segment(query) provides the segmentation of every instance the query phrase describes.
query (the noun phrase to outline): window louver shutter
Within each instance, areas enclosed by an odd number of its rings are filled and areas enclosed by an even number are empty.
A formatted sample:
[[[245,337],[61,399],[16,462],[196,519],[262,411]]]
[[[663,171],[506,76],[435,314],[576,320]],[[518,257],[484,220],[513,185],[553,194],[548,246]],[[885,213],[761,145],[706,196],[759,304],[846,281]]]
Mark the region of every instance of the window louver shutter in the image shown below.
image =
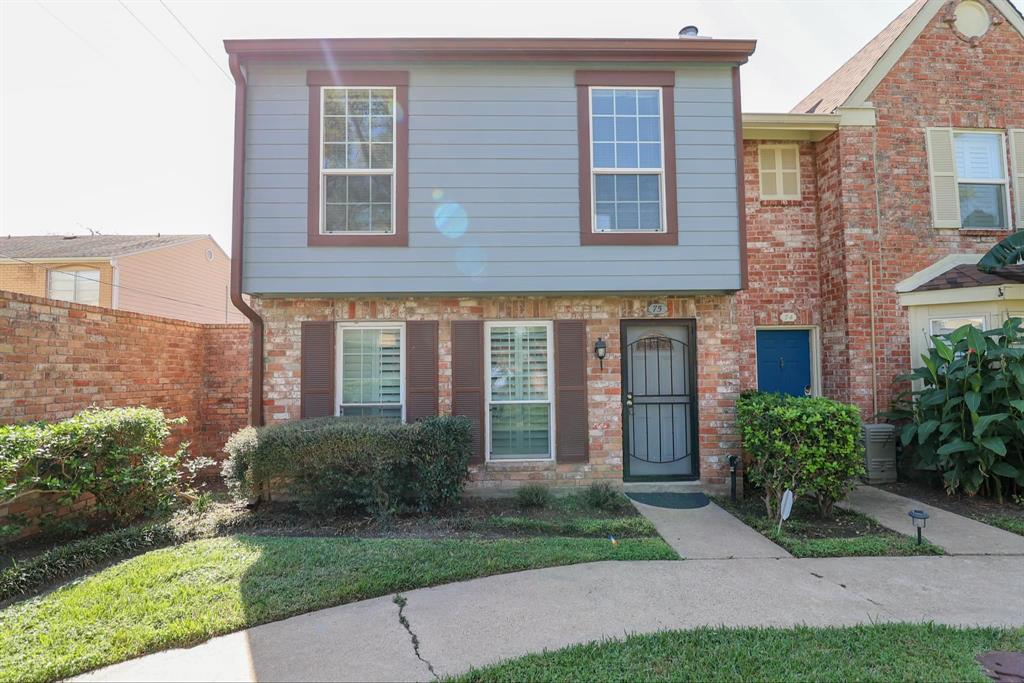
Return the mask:
[[[335,323],[331,321],[306,321],[301,323],[300,400],[300,414],[302,419],[335,415],[334,396],[334,375]]]
[[[408,321],[406,325],[406,392],[407,396],[406,419],[411,422],[438,414],[438,321]]]
[[[589,461],[589,431],[587,409],[586,374],[587,345],[585,320],[561,320],[554,322],[556,441],[556,460],[561,463],[583,463]]]
[[[1013,190],[1015,198],[1016,227],[1020,230],[1024,230],[1024,129],[1009,129],[1010,148],[1013,176]]]
[[[469,418],[473,425],[472,464],[484,463],[484,408],[485,404],[484,339],[483,321],[452,321],[451,326],[452,348],[452,414]]]
[[[927,128],[926,133],[926,143],[929,167],[933,226],[937,228],[961,228],[961,221],[955,164],[953,131],[949,128]]]

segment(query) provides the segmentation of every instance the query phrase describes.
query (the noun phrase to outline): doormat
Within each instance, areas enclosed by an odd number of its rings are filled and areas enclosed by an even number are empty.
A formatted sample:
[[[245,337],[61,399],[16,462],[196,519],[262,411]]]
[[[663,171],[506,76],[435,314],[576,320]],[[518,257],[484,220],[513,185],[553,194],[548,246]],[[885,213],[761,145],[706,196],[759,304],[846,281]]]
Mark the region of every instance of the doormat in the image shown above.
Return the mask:
[[[680,493],[676,492],[626,492],[628,497],[642,504],[663,508],[678,509],[691,509],[703,507],[709,505],[709,500],[705,494],[701,492]]]

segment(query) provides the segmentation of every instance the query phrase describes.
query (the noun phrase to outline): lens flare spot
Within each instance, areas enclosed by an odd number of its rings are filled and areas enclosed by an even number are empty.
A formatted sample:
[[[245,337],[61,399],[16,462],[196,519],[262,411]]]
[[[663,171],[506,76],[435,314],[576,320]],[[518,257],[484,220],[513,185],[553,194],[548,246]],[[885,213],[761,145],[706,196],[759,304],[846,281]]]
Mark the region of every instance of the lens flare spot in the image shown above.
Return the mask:
[[[485,272],[487,264],[487,256],[485,251],[477,245],[461,247],[456,250],[456,261],[459,271],[466,276],[475,277],[482,275]]]
[[[433,189],[432,192],[432,199],[435,201],[441,201],[444,197],[444,191],[441,189]]]
[[[468,218],[465,209],[460,205],[456,203],[446,203],[438,205],[434,212],[434,220],[436,229],[442,234],[447,237],[453,239],[463,236],[466,232],[468,228]]]

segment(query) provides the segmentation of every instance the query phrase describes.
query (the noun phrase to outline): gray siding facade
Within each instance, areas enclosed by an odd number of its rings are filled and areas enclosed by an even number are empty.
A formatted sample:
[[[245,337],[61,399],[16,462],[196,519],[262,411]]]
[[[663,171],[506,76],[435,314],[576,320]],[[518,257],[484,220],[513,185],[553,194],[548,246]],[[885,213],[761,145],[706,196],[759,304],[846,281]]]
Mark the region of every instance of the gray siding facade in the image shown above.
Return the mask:
[[[710,64],[675,65],[568,64],[546,65],[385,64],[358,67],[409,70],[409,247],[307,247],[307,149],[308,101],[306,72],[325,65],[256,63],[248,69],[243,271],[243,292],[258,295],[550,293],[717,292],[740,289],[741,269],[733,102],[731,66]],[[675,117],[679,242],[677,246],[580,246],[576,69],[675,69]],[[459,236],[446,236],[444,216],[465,213],[466,231]]]

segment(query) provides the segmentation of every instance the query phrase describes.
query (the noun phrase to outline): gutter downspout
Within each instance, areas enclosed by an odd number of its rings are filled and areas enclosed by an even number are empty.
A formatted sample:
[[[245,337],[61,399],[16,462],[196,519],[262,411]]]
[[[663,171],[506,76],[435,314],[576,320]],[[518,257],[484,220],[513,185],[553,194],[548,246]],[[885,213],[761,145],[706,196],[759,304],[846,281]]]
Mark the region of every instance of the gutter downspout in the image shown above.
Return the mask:
[[[230,290],[230,299],[233,305],[251,321],[251,374],[250,425],[263,426],[263,340],[264,322],[260,315],[242,299],[242,274],[243,242],[246,145],[246,122],[247,84],[237,55],[231,54],[229,58],[229,66],[235,82],[234,159],[233,174],[232,230]]]

